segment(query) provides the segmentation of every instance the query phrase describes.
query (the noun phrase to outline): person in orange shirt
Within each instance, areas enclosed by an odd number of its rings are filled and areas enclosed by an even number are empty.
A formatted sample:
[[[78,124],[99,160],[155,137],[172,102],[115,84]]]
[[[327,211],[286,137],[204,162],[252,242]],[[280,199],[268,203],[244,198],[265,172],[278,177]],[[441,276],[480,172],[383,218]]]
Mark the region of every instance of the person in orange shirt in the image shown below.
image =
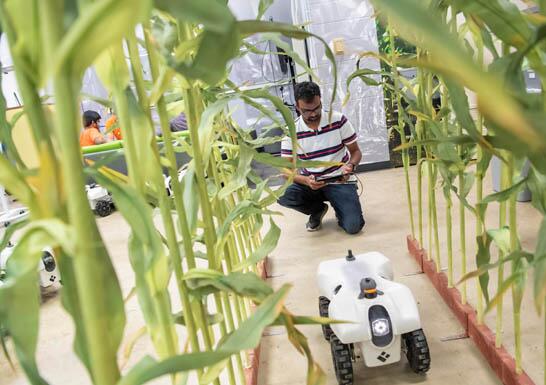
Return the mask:
[[[101,117],[97,112],[92,110],[88,110],[83,113],[83,119],[84,129],[80,135],[80,144],[83,148],[85,146],[89,146],[106,143],[110,140],[106,137],[100,133],[98,124],[101,118]]]

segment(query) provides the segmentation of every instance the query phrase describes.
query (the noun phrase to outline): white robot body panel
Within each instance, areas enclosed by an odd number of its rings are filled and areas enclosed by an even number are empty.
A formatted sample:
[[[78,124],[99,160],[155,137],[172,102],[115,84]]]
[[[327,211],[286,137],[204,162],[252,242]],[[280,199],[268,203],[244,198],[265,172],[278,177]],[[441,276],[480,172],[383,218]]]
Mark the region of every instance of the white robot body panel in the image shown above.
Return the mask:
[[[358,343],[360,350],[362,353],[365,365],[369,367],[374,367],[386,365],[400,361],[401,357],[401,336],[397,335],[394,339],[387,347],[377,347],[370,341],[365,341]]]
[[[349,262],[344,258],[321,262],[318,269],[318,280],[320,295],[330,299],[332,296],[337,286],[342,285],[346,287],[353,287],[358,293],[360,280],[365,276],[379,276],[389,280],[393,279],[392,265],[389,259],[379,252],[370,252],[354,256],[356,260]]]
[[[37,269],[39,273],[39,280],[40,286],[46,288],[60,281],[60,273],[51,248],[45,248],[39,261]],[[0,252],[0,270],[5,270],[9,259],[13,252],[14,247],[13,245],[9,245]],[[4,283],[0,280],[0,287]]]
[[[110,201],[112,200],[107,190],[103,187],[96,185],[92,187],[88,186],[87,187],[87,195],[88,199],[91,209],[95,210],[96,206],[99,201]]]
[[[346,344],[362,341],[368,341],[372,339],[369,317],[369,309],[375,305],[383,306],[389,315],[392,323],[393,334],[398,335],[422,328],[417,307],[411,291],[406,287],[398,283],[386,280],[376,276],[371,276],[376,280],[378,292],[383,293],[372,299],[359,299],[360,290],[353,287],[346,288],[342,285],[338,292],[330,298],[329,315],[332,319],[350,321],[350,324],[332,324],[331,328],[341,341]]]
[[[40,260],[38,270],[39,268],[39,272],[40,286],[45,287],[51,286],[60,280],[60,274],[54,255],[53,250],[49,248],[43,249],[43,254]]]

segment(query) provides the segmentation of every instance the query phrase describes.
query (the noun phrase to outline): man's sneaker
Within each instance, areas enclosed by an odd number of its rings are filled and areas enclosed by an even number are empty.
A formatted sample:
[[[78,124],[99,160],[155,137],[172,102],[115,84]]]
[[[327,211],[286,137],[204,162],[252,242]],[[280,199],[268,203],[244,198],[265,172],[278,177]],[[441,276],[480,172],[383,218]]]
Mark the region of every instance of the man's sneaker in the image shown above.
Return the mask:
[[[321,227],[321,223],[323,218],[328,210],[328,205],[324,203],[323,209],[317,213],[310,215],[309,220],[306,225],[306,227],[307,231],[312,232],[319,230]]]

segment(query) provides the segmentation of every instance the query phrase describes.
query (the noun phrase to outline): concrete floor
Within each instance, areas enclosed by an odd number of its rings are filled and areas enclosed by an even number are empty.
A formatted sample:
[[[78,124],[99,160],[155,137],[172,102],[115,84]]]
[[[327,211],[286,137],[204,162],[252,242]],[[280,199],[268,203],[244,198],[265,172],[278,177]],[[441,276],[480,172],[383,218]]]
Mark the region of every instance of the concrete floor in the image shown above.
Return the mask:
[[[381,251],[393,261],[396,280],[408,286],[416,297],[432,357],[432,368],[426,376],[413,375],[404,361],[387,367],[371,369],[361,366],[356,367],[356,384],[390,384],[423,383],[452,385],[459,384],[477,384],[484,385],[500,383],[469,339],[442,341],[447,337],[459,335],[462,329],[453,315],[437,294],[425,276],[418,273],[418,266],[409,256],[406,249],[405,238],[409,231],[402,168],[361,174],[364,185],[362,200],[367,224],[363,232],[354,236],[344,234],[336,225],[332,209],[326,215],[321,232],[307,233],[304,227],[306,219],[303,215],[278,207],[273,208],[283,212],[284,216],[275,219],[283,231],[278,248],[271,255],[269,265],[270,282],[275,288],[288,281],[294,285],[286,304],[295,314],[318,315],[317,301],[318,291],[314,280],[319,261],[344,256],[349,247],[356,253],[376,250]],[[39,365],[48,381],[54,384],[90,384],[85,371],[72,351],[73,323],[62,308],[58,297],[54,296],[42,304],[40,338],[37,354]],[[268,328],[263,339],[259,378],[259,385],[286,385],[305,384],[305,360],[292,348],[281,328]],[[98,219],[100,228],[113,260],[124,294],[128,294],[133,285],[133,275],[127,256],[127,238],[129,230],[118,212],[109,217]],[[527,295],[523,308],[524,330],[523,336],[525,368],[538,385],[543,375],[542,354],[542,324]],[[308,337],[313,354],[328,376],[327,385],[336,384],[331,362],[329,345],[323,338],[319,327],[302,327]],[[532,251],[540,218],[529,204],[521,204],[519,208],[522,239],[523,246]],[[144,324],[135,297],[126,302],[127,324],[125,341]],[[0,361],[0,384],[18,385],[27,383],[20,370],[13,372],[2,357]],[[146,354],[154,354],[149,338],[145,337],[137,342],[125,368],[129,368]],[[510,305],[508,299],[505,303],[506,325],[506,344],[509,351],[514,350],[511,335]],[[439,208],[441,229],[441,243],[445,242],[443,209]],[[473,247],[469,238],[468,267],[473,265]],[[469,302],[474,302],[475,287],[469,286]],[[473,228],[468,214],[468,236]],[[493,322],[494,312],[487,317],[488,324]],[[491,209],[491,225],[497,214]],[[460,254],[455,246],[455,259]],[[458,245],[458,238],[454,237],[454,245]],[[173,297],[173,304],[178,304],[177,299]],[[457,208],[455,204],[454,219]]]

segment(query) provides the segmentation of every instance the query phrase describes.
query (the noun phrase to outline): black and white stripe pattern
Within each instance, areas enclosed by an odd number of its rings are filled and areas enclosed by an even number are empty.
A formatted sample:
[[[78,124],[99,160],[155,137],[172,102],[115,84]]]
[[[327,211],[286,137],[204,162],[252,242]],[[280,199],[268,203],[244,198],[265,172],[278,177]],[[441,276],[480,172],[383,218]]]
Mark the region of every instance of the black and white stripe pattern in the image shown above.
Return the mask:
[[[301,118],[296,120],[296,130],[298,146],[296,153],[299,159],[304,160],[340,162],[345,163],[349,161],[349,153],[346,146],[357,141],[357,136],[355,130],[345,116],[337,112],[332,112],[332,123],[328,124],[328,112],[322,110],[322,115],[319,130],[310,129]],[[332,174],[339,170],[342,166],[333,166],[331,167],[324,167],[304,168],[301,170],[302,174],[319,176]],[[281,156],[288,157],[293,157],[293,152],[292,143],[290,137],[285,137],[282,142],[281,151]]]

